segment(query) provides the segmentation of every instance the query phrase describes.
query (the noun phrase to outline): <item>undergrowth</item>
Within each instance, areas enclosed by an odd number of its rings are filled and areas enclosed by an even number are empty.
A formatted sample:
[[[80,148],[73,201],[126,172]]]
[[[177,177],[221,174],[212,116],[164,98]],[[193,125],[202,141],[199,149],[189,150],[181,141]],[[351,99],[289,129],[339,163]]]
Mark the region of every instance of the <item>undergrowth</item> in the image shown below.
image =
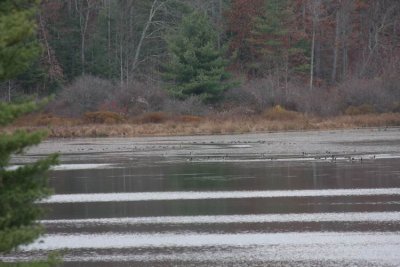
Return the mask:
[[[212,134],[236,134],[258,132],[303,130],[319,130],[370,127],[379,127],[400,126],[400,113],[388,113],[378,114],[374,113],[358,115],[344,115],[333,117],[323,118],[286,110],[281,107],[277,106],[258,115],[240,116],[219,115],[207,116],[175,115],[164,113],[151,113],[131,118],[123,119],[115,114],[93,113],[82,118],[65,118],[57,117],[46,114],[37,114],[21,120],[8,129],[23,128],[30,130],[47,129],[50,137],[119,137],[185,135]]]

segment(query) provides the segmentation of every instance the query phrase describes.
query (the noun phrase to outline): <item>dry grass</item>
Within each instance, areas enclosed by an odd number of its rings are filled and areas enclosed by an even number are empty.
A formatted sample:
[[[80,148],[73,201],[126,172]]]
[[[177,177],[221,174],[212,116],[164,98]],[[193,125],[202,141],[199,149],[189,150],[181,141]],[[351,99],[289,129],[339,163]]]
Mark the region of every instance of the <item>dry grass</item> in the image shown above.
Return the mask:
[[[370,105],[366,104],[362,104],[364,105],[356,106],[349,106],[345,111],[345,115],[355,116],[356,115],[363,115],[368,114],[375,113],[374,107]]]
[[[34,112],[34,114],[30,114],[19,118],[13,125],[16,127],[27,127],[25,126],[34,127],[41,127],[45,126],[52,127],[56,127],[61,126],[66,127],[70,127],[82,124],[82,122],[80,119],[59,117],[51,114],[46,113],[42,113],[36,114]]]
[[[117,113],[108,111],[100,111],[96,112],[88,112],[84,114],[84,118],[83,118],[86,123],[93,123],[108,124],[112,124],[121,123],[125,121],[123,116]]]
[[[171,118],[171,115],[167,113],[163,112],[148,112],[150,113],[145,113],[137,117],[132,119],[132,122],[135,123],[142,124],[153,123],[157,124],[166,122],[167,121]]]
[[[262,116],[266,119],[268,120],[275,121],[280,121],[295,120],[299,120],[303,119],[304,115],[300,113],[293,111],[287,110],[280,106],[281,105],[277,105],[272,108],[265,111]]]
[[[229,116],[217,117],[177,116],[153,114],[142,117],[142,119],[135,118],[127,122],[123,122],[116,124],[98,123],[86,124],[84,120],[60,118],[48,115],[42,114],[26,117],[18,121],[10,130],[17,128],[24,128],[29,130],[48,129],[50,137],[124,137],[147,136],[188,135],[213,134],[235,134],[258,132],[301,130],[316,130],[339,129],[367,127],[377,127],[400,126],[400,113],[371,114],[351,116],[347,115],[329,118],[312,117],[297,113],[291,114],[289,117],[286,113],[280,120],[276,117],[281,115],[275,115],[271,118],[271,112],[267,111],[267,117],[265,113],[258,116]]]

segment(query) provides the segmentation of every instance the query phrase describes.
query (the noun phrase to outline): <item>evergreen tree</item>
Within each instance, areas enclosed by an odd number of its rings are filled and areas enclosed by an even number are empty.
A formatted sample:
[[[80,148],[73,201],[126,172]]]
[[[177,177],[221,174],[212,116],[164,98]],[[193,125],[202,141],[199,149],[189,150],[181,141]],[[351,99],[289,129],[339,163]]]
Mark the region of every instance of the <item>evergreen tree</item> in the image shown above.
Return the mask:
[[[167,65],[163,74],[164,80],[171,82],[167,88],[172,95],[182,99],[186,98],[193,95],[198,95],[206,102],[218,100],[224,90],[230,88],[233,84],[227,81],[229,77],[229,73],[225,71],[227,62],[223,59],[222,54],[217,45],[218,37],[207,16],[200,13],[195,12],[183,18],[182,22],[177,31],[167,36],[168,49],[171,57],[169,64]]]
[[[308,69],[308,65],[305,64],[306,60],[307,42],[297,29],[298,19],[295,14],[296,12],[293,0],[261,0],[256,3],[243,0],[236,0],[230,12],[230,30],[232,35],[231,40],[231,49],[233,53],[238,53],[235,59],[250,76],[262,76],[274,74],[277,77],[282,76],[287,80],[290,75],[296,73],[300,73]],[[241,9],[248,10],[253,16],[240,19]]]
[[[256,54],[258,53],[250,39],[257,18],[263,15],[264,9],[262,8],[264,4],[264,0],[233,0],[229,10],[226,14],[227,18],[227,35],[229,39],[229,52],[231,56],[231,68],[232,68],[238,71],[242,71],[249,74],[256,59]]]
[[[13,169],[9,169],[9,162],[12,155],[23,153],[25,149],[30,146],[39,144],[45,134],[41,132],[29,133],[19,130],[11,134],[6,133],[0,128],[0,253],[10,251],[19,245],[31,242],[38,237],[41,232],[41,228],[37,220],[42,211],[34,202],[48,196],[49,192],[44,174],[52,164],[56,164],[58,158],[54,155],[34,163]],[[12,78],[26,69],[38,54],[38,46],[35,40],[34,14],[36,1],[23,0],[15,1],[3,1],[0,4],[0,81]],[[8,125],[21,115],[36,109],[36,104],[32,102],[23,104],[10,104],[0,103],[0,127]]]
[[[20,0],[16,1],[6,0],[1,0],[0,5],[0,81],[11,79],[25,70],[39,54],[40,50],[35,33],[36,28],[35,23],[35,15],[37,0]]]
[[[264,14],[254,19],[255,21],[254,28],[252,31],[252,35],[249,41],[253,45],[257,55],[252,67],[253,71],[263,73],[266,71],[269,73],[274,72],[282,68],[287,51],[287,45],[288,29],[286,28],[285,21],[288,17],[285,0],[264,0]]]
[[[46,159],[15,169],[8,168],[11,155],[23,153],[26,148],[30,146],[39,144],[45,134],[42,132],[28,133],[24,131],[17,131],[11,134],[1,133],[0,136],[0,252],[6,252],[15,248],[19,245],[31,242],[38,237],[41,232],[41,227],[36,221],[41,213],[41,209],[36,205],[34,205],[35,201],[46,197],[50,192],[47,186],[47,180],[44,174],[52,164],[56,164],[56,156],[51,156]],[[34,103],[13,105],[0,103],[0,125],[4,126],[11,122],[20,115],[34,110],[36,105]]]

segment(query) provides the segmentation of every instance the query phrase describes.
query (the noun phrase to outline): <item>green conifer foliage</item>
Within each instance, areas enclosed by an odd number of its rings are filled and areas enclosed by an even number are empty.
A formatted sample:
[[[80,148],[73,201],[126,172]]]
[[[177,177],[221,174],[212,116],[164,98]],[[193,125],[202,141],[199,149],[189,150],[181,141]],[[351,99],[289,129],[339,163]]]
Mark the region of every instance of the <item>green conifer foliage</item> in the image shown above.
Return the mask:
[[[34,203],[47,196],[50,192],[47,186],[47,180],[44,174],[50,166],[57,163],[57,156],[53,155],[45,159],[17,168],[10,168],[9,163],[12,155],[21,154],[30,146],[39,144],[45,134],[41,132],[28,133],[20,130],[12,133],[6,133],[2,127],[8,125],[21,115],[36,109],[37,105],[32,102],[23,104],[10,104],[0,103],[0,253],[10,251],[19,245],[31,242],[38,237],[41,232],[41,228],[37,221],[42,210]],[[0,81],[11,79],[26,69],[36,57],[39,49],[34,39],[35,35],[35,29],[33,17],[36,1],[26,1],[20,0],[8,1],[2,0],[0,4]]]
[[[38,2],[37,0],[1,0],[0,5],[0,81],[7,80],[12,78],[26,70],[26,69],[39,54],[40,48],[36,39],[35,13]]]
[[[252,69],[262,73],[268,70],[279,70],[284,66],[285,55],[287,52],[287,42],[288,30],[284,22],[287,18],[286,5],[286,0],[266,0],[264,4],[264,15],[255,18],[255,28],[253,31],[253,37],[250,41],[255,47],[258,54],[253,64]]]
[[[217,35],[210,22],[208,17],[201,13],[196,12],[184,17],[178,30],[167,37],[168,48],[171,58],[170,62],[166,67],[163,76],[165,80],[171,82],[167,88],[173,96],[183,99],[193,95],[198,95],[206,102],[218,100],[224,90],[230,88],[233,84],[227,81],[229,77],[229,73],[225,71],[227,63],[223,58],[221,51],[218,47],[217,42]]]
[[[298,22],[295,17],[293,8],[294,4],[293,0],[264,0],[264,14],[254,18],[254,29],[251,37],[248,41],[252,44],[255,57],[252,68],[253,72],[260,73],[285,72],[286,76],[290,74],[298,73],[299,74],[309,69],[306,53],[308,49],[308,43],[301,34],[296,31],[296,25]]]

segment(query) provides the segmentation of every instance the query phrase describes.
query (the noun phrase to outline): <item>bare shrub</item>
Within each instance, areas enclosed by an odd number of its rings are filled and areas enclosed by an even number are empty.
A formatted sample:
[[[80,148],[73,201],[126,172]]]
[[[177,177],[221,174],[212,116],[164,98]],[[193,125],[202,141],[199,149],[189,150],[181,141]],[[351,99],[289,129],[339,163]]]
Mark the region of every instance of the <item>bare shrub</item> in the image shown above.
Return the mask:
[[[394,82],[388,83],[381,80],[361,79],[354,78],[344,82],[339,86],[335,88],[322,88],[314,87],[312,91],[306,87],[297,87],[293,86],[289,87],[287,102],[293,104],[293,109],[301,112],[323,116],[334,116],[343,113],[355,115],[356,114],[364,114],[374,112],[385,112],[395,110],[397,98],[395,93],[393,93]],[[291,107],[287,103],[285,107]]]
[[[400,74],[399,76],[400,70],[400,65],[397,70],[393,73],[389,73],[389,74],[384,76],[382,81],[384,89],[392,96],[392,100],[395,102],[400,102]]]
[[[391,111],[396,113],[400,113],[400,102],[394,102],[391,108]]]
[[[147,112],[154,112],[161,111],[163,108],[165,100],[167,96],[166,92],[161,88],[155,84],[151,82],[133,82],[130,84],[126,84],[120,87],[115,91],[113,96],[109,100],[103,104],[101,108],[104,110],[108,110],[122,114],[127,115],[138,115]]]
[[[242,105],[251,105],[255,111],[260,112],[264,110],[269,107],[271,107],[276,104],[276,90],[273,83],[272,79],[265,78],[263,79],[256,79],[248,81],[241,86],[240,90],[237,92],[233,92],[234,97],[236,93],[238,102]]]
[[[201,116],[206,115],[210,112],[210,107],[206,106],[203,102],[199,96],[190,96],[190,97],[184,100],[180,100],[173,98],[169,98],[165,99],[163,110],[170,113],[177,115],[186,115]]]
[[[227,108],[228,112],[235,115],[246,115],[246,116],[254,114],[261,113],[267,109],[271,108],[278,105],[287,109],[296,111],[299,105],[302,105],[301,98],[303,95],[302,89],[291,84],[281,84],[273,77],[271,76],[266,78],[250,80],[244,83],[239,87],[233,89],[227,92],[225,96],[224,104]]]
[[[86,112],[94,111],[98,110],[101,104],[102,104],[114,94],[115,86],[109,81],[96,77],[86,75],[88,76],[82,76],[78,78],[71,84],[65,87],[57,98],[56,103],[52,107],[52,111],[61,115],[76,116],[81,115]]]
[[[252,87],[246,83],[240,86],[232,88],[225,92],[223,96],[223,102],[221,103],[220,110],[221,112],[225,111],[227,112],[231,112],[235,110],[241,110],[246,111],[249,113],[254,113],[255,111],[259,111],[259,106],[256,98],[251,89]]]
[[[393,102],[388,105],[390,106],[389,110],[393,112],[400,112],[400,74],[399,76],[400,70],[400,57],[396,57],[398,58],[393,59],[396,64],[394,64],[393,69],[387,71],[383,78],[383,86],[388,93],[391,97],[391,102]]]
[[[295,84],[290,82],[286,84],[280,84],[272,77],[248,81],[235,91],[229,92],[227,99],[234,99],[233,104],[233,110],[241,110],[245,111],[251,109],[256,113],[260,113],[268,109],[278,105],[288,110],[297,111],[312,114],[316,114],[326,116],[335,115],[339,112],[338,101],[338,97],[336,96],[336,92],[328,90],[325,88],[315,88],[311,91],[307,86]]]
[[[338,88],[340,97],[342,98],[343,110],[350,106],[360,106],[366,104],[372,106],[376,111],[381,112],[388,111],[393,103],[393,95],[385,87],[383,81],[379,80],[353,79],[345,82]]]
[[[307,87],[290,87],[291,92],[288,101],[295,107],[294,110],[305,113],[310,114],[322,116],[324,117],[338,115],[341,109],[340,98],[337,92],[334,88],[329,89],[325,88],[321,88],[315,87],[311,90]]]
[[[340,109],[338,104],[339,100],[336,91],[323,88],[315,88],[311,91],[307,86],[298,85],[291,83],[283,84],[279,84],[271,77],[267,78],[249,81],[240,87],[240,90],[231,92],[236,98],[235,110],[239,107],[244,110],[243,106],[248,107],[259,113],[278,105],[288,110],[297,111],[310,114],[316,114],[324,116],[329,116],[338,114]]]

